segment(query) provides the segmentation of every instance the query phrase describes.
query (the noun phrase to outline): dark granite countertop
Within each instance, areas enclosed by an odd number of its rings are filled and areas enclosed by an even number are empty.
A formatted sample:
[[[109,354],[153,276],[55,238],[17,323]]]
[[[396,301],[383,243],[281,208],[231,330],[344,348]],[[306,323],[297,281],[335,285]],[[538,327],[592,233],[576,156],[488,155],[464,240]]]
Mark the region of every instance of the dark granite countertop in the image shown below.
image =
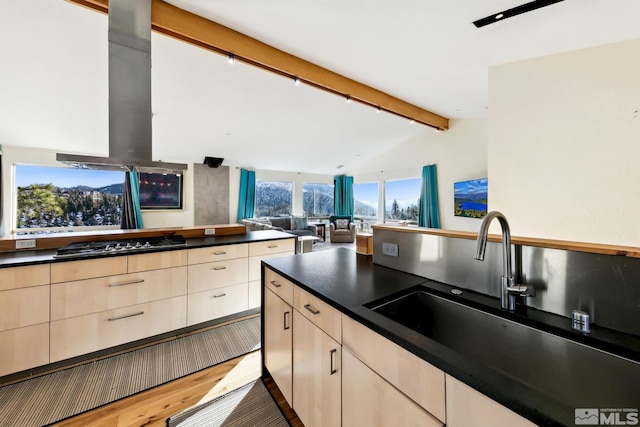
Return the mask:
[[[496,360],[494,365],[486,361],[496,346],[511,346],[516,344],[500,342],[499,338],[487,337],[487,342],[470,339],[485,358],[483,363],[477,358],[466,355],[418,333],[364,306],[372,302],[420,285],[443,295],[449,292],[450,286],[372,263],[371,257],[356,254],[347,248],[265,260],[263,263],[339,310],[449,374],[538,425],[547,426],[575,426],[575,410],[579,408],[640,408],[640,394],[637,389],[640,376],[640,363],[571,342],[569,346],[578,346],[577,353],[588,356],[593,365],[582,360],[573,360],[563,353],[564,346],[562,342],[553,349],[541,345],[517,351],[519,359],[506,362]],[[494,314],[480,314],[475,317],[477,327],[482,328],[483,318],[495,318]],[[541,362],[551,350],[554,357],[552,367]],[[544,334],[554,342],[567,341],[554,335]],[[484,297],[496,307],[500,305],[497,298]],[[507,314],[505,318],[518,321],[517,315]]]
[[[136,254],[205,247],[265,241],[295,238],[292,234],[271,230],[262,230],[260,231],[247,231],[246,234],[213,236],[209,237],[195,238],[186,239],[186,246],[181,247],[158,248],[146,250],[142,252],[115,253],[107,257],[117,256],[132,255]],[[0,253],[0,268],[22,266],[56,262],[90,259],[95,257],[80,256],[78,257],[67,257],[59,259],[53,258],[57,250],[35,250],[29,251],[21,250],[23,251],[8,252]]]

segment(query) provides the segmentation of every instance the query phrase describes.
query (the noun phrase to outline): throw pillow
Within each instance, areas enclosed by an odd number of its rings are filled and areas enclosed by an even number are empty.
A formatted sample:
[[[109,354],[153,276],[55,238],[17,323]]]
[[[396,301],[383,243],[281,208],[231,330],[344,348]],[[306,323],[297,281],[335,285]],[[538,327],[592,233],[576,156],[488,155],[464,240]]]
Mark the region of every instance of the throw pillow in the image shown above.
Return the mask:
[[[348,229],[349,225],[349,220],[347,219],[335,219],[336,229]]]
[[[308,225],[307,218],[305,217],[294,217],[295,229],[302,230],[303,230],[307,229]]]

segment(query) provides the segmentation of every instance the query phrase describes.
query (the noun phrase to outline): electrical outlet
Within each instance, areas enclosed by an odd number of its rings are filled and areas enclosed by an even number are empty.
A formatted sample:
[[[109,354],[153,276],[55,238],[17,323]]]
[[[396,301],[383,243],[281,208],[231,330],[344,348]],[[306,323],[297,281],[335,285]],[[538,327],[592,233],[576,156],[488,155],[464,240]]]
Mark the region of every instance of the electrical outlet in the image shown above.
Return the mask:
[[[213,228],[206,228],[205,231],[205,235],[215,235],[215,229]]]
[[[398,257],[399,249],[399,248],[398,244],[395,244],[383,242],[382,245],[382,253],[385,255],[394,257]]]
[[[16,240],[16,249],[22,249],[35,248],[36,246],[36,240],[34,239],[26,239],[22,240]]]

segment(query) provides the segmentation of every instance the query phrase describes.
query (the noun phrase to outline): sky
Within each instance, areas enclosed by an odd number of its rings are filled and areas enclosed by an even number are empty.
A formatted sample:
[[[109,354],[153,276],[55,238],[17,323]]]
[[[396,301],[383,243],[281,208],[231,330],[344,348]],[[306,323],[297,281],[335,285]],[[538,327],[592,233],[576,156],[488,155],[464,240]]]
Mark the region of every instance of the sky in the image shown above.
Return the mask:
[[[461,182],[454,183],[454,194],[459,195],[479,193],[487,193],[487,178],[482,179],[478,179]]]
[[[398,180],[385,182],[385,187],[386,209],[390,209],[392,203],[395,199],[399,206],[403,208],[413,204],[417,204],[420,195],[421,183],[421,178],[414,178],[412,179]]]
[[[24,187],[33,184],[52,184],[58,187],[74,187],[79,185],[83,185],[91,187],[101,187],[124,182],[124,172],[105,171],[95,170],[84,170],[62,167],[36,166],[27,165],[16,165],[15,174],[16,187]]]
[[[373,182],[371,183],[361,183],[363,184],[354,183],[354,198],[360,202],[373,207],[377,209],[378,205],[378,182]]]

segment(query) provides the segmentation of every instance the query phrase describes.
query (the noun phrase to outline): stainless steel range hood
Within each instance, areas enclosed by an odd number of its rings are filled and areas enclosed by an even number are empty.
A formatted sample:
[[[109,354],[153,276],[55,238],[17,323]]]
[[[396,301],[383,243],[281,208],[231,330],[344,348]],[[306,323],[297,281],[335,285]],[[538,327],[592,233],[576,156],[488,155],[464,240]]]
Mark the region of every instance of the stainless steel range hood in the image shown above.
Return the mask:
[[[55,159],[73,167],[79,168],[128,171],[136,168],[141,171],[179,173],[187,169],[187,164],[170,163],[152,160],[151,64],[151,0],[109,0],[109,31],[108,35],[109,61],[109,157],[90,156],[58,153]]]

